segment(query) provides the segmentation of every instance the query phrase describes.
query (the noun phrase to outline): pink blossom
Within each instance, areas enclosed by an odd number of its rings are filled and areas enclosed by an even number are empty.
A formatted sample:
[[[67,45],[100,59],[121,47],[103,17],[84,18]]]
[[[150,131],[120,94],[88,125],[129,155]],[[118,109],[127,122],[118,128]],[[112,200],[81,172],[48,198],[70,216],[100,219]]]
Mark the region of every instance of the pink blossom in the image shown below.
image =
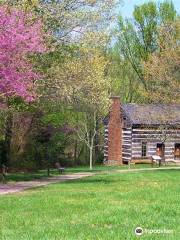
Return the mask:
[[[34,81],[40,78],[41,76],[33,70],[33,67],[28,58],[28,56],[36,53],[43,54],[46,50],[44,43],[44,36],[42,22],[39,20],[33,20],[33,15],[14,8],[10,9],[1,5],[0,10],[0,94],[7,96],[19,96],[28,101],[32,101],[35,97],[35,88]]]

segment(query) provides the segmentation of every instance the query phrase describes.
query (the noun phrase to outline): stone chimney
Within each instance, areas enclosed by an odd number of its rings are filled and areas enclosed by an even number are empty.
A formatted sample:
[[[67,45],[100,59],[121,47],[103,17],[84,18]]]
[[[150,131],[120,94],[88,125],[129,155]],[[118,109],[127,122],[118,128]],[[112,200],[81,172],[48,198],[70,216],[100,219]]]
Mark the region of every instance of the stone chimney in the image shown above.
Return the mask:
[[[112,101],[112,105],[111,105],[109,122],[108,127],[108,160],[107,164],[110,165],[121,165],[122,163],[122,117],[121,110],[120,97],[114,96],[116,97],[111,97]]]

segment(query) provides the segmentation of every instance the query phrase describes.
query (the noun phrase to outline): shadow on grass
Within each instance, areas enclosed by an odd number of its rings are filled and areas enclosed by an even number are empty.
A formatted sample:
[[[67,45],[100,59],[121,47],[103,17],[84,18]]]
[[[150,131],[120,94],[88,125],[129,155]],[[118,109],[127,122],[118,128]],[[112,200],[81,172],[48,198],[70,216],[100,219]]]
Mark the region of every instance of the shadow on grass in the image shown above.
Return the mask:
[[[177,173],[175,172],[180,172],[180,168],[178,169],[161,169],[160,167],[160,169],[153,171],[152,169],[152,172],[157,172],[160,173],[158,172],[164,173],[168,173],[166,172],[173,173],[171,172]]]
[[[63,184],[110,184],[118,182],[128,182],[128,180],[124,179],[120,179],[104,178],[104,175],[103,178],[93,177],[89,176],[91,177],[88,177],[80,179],[76,179],[68,181],[63,182]]]
[[[119,183],[124,182],[130,183],[133,181],[138,181],[140,176],[142,175],[146,175],[147,173],[147,179],[144,179],[144,182],[150,182],[148,181],[154,182],[161,181],[161,178],[159,175],[157,179],[156,180],[156,175],[169,174],[170,174],[173,172],[175,174],[171,176],[174,177],[175,177],[177,172],[179,175],[180,169],[160,169],[156,170],[149,171],[143,170],[145,171],[126,172],[120,173],[122,172],[113,172],[112,170],[112,174],[110,178],[109,175],[103,174],[103,175],[88,177],[81,179],[76,179],[68,181],[62,182],[65,184],[86,184],[91,183],[109,184],[119,182]],[[135,175],[134,178],[129,178],[130,175],[133,175],[131,174]],[[114,179],[112,179],[112,177],[114,174]],[[163,181],[164,181],[164,177],[162,180]]]
[[[29,181],[41,179],[47,177],[47,174],[35,173],[18,173],[16,174],[9,174],[6,176],[6,180],[7,182],[12,181],[16,182],[23,181]]]

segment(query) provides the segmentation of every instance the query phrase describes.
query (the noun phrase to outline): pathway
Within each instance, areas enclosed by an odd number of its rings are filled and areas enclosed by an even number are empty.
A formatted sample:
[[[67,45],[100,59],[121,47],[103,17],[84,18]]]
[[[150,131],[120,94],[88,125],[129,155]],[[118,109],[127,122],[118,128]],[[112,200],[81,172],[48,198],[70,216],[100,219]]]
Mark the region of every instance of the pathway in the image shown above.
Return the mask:
[[[29,189],[36,187],[40,187],[45,186],[49,184],[62,182],[71,180],[80,179],[86,177],[88,177],[94,175],[94,173],[85,172],[81,172],[81,173],[68,174],[57,176],[47,178],[39,179],[40,180],[26,181],[16,182],[14,183],[0,184],[0,195],[3,195],[13,193],[20,192],[24,190]]]
[[[30,181],[16,182],[14,183],[0,184],[0,195],[3,195],[7,194],[20,192],[27,189],[31,189],[32,188],[45,186],[49,184],[62,182],[71,180],[80,179],[86,177],[92,176],[98,173],[98,172],[95,173],[86,172],[82,172],[80,173],[68,174],[57,176],[47,178],[36,180]],[[162,167],[158,168],[154,167],[155,168],[149,168],[129,169],[121,169],[113,171],[105,171],[99,172],[101,174],[106,173],[112,173],[116,172],[120,173],[139,172],[148,171],[161,170],[165,170],[176,169],[180,170],[180,167]]]
[[[151,167],[153,168],[142,168],[132,169],[134,168],[130,169],[124,169],[114,170],[119,173],[136,172],[148,171],[161,170],[178,170],[176,169],[180,170],[180,167],[157,167],[159,168],[155,167]]]

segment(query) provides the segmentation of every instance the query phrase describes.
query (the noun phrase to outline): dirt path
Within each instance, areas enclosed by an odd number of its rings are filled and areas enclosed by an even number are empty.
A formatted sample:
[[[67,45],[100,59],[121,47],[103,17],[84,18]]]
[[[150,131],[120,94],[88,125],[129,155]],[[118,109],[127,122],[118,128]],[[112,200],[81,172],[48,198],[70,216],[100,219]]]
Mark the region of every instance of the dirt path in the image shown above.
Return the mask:
[[[27,189],[32,189],[30,188],[45,186],[49,184],[61,182],[72,180],[79,179],[90,176],[94,175],[94,173],[84,172],[80,173],[70,174],[68,174],[57,176],[42,179],[30,181],[24,181],[12,183],[2,184],[0,184],[0,195],[2,195],[14,193],[20,192]]]
[[[121,173],[135,172],[148,171],[163,170],[176,170],[176,169],[180,170],[180,167],[160,167],[156,168],[158,167],[155,167],[151,168],[145,168],[131,169],[124,169],[120,170],[122,169],[116,170],[115,170],[116,172]]]
[[[49,184],[67,181],[71,180],[80,179],[86,177],[92,176],[99,173],[101,174],[106,173],[114,173],[116,172],[121,173],[140,172],[146,171],[165,170],[176,169],[180,170],[180,167],[162,167],[158,168],[154,167],[155,168],[150,168],[130,169],[124,169],[112,171],[105,171],[93,173],[87,172],[78,173],[61,175],[37,180],[30,181],[16,182],[14,183],[0,184],[0,195],[2,195],[20,192],[24,190],[33,188],[38,187],[45,186]]]

